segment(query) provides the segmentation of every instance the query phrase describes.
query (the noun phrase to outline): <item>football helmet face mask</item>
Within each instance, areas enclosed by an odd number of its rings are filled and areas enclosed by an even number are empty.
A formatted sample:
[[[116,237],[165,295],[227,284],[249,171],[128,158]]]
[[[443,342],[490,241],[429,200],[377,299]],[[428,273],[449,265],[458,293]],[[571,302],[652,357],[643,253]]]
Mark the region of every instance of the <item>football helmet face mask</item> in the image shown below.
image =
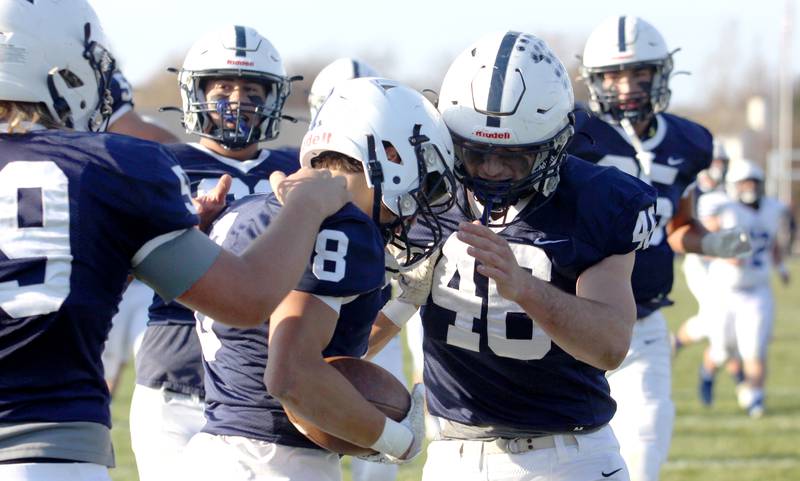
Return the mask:
[[[96,13],[85,0],[72,0],[25,2],[17,0],[0,0],[0,43],[15,51],[25,52],[26,61],[21,62],[9,54],[0,59],[0,100],[44,104],[55,121],[64,127],[82,131],[104,131],[111,114],[112,99],[109,86],[115,66],[114,58],[104,46],[108,44]]]
[[[373,189],[373,219],[381,228],[386,241],[403,251],[397,263],[404,269],[410,268],[429,257],[443,240],[443,231],[437,216],[451,207],[454,201],[455,181],[452,171],[454,161],[452,140],[438,112],[423,95],[394,81],[380,78],[362,78],[338,82],[315,118],[303,141],[300,154],[301,166],[313,166],[314,160],[324,152],[338,152],[362,163],[368,186]],[[429,244],[414,243],[409,237],[409,230],[415,219],[428,225],[433,233],[433,241]],[[394,215],[392,222],[382,222],[379,217],[382,205]]]
[[[310,111],[310,119],[312,122],[320,108],[338,82],[355,78],[368,77],[378,77],[379,75],[376,70],[364,62],[353,58],[346,57],[337,59],[323,68],[315,78],[309,91],[308,100]]]
[[[590,108],[596,113],[615,123],[627,118],[633,125],[649,120],[654,114],[667,109],[671,94],[669,82],[673,67],[672,55],[660,33],[648,22],[633,16],[620,16],[606,19],[589,36],[582,55],[581,76],[590,91]],[[629,81],[632,85],[626,89],[620,85],[620,81]]]
[[[240,149],[252,144],[277,138],[278,134],[284,104],[291,91],[291,80],[287,76],[280,56],[271,43],[254,29],[241,26],[229,26],[205,35],[192,46],[178,75],[182,101],[183,124],[187,132],[212,139],[227,149]],[[265,96],[242,95],[234,101],[224,95],[206,99],[206,86],[216,79],[229,79],[256,82],[264,86]]]
[[[450,67],[443,82],[439,98],[439,108],[452,135],[456,151],[455,175],[485,207],[484,212],[488,222],[488,212],[502,213],[523,199],[529,199],[529,208],[536,208],[548,200],[557,187],[561,163],[566,155],[566,147],[574,131],[571,113],[574,107],[574,97],[566,70],[544,41],[530,34],[509,31],[484,37],[460,54]],[[504,162],[506,169],[515,173],[506,179],[481,178],[477,171],[483,162]]]

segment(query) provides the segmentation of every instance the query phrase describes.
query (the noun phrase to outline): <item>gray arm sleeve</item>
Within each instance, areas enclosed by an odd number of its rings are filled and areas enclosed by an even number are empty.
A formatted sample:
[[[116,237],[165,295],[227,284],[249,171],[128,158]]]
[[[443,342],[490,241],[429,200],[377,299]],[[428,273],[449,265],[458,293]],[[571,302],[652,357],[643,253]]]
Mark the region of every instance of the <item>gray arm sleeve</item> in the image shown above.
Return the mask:
[[[143,259],[133,270],[134,275],[156,291],[165,302],[170,302],[193,286],[209,269],[221,252],[222,248],[197,229],[190,228],[177,237],[158,246]]]

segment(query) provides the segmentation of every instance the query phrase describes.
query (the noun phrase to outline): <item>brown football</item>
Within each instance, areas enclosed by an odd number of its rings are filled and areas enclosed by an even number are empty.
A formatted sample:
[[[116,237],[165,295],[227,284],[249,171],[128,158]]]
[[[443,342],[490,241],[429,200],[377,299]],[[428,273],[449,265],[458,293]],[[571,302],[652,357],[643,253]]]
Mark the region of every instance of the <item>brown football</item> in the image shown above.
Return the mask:
[[[405,386],[390,373],[376,364],[359,358],[339,356],[326,358],[326,362],[337,369],[363,396],[388,417],[396,421],[402,420],[406,415],[410,407],[410,395]],[[355,456],[375,453],[371,449],[358,446],[324,432],[315,425],[294,415],[287,409],[287,416],[297,429],[313,442],[323,448],[336,453]]]

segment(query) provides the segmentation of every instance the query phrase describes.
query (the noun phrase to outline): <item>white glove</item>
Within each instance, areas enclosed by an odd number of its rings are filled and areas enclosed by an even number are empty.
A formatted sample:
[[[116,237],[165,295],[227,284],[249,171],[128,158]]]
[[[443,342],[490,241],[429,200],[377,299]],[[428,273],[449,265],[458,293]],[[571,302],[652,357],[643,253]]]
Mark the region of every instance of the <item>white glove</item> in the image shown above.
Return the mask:
[[[393,297],[402,302],[416,306],[420,306],[426,303],[428,297],[431,291],[433,274],[435,265],[441,254],[437,249],[430,257],[411,269],[406,271],[400,271],[398,275],[394,278],[392,283]]]
[[[387,464],[402,464],[410,461],[420,454],[425,435],[424,412],[424,387],[420,382],[414,385],[411,394],[411,402],[409,410],[405,418],[399,423],[413,433],[413,439],[411,445],[405,455],[402,459],[385,453],[378,452],[374,454],[359,456],[356,457],[366,461]]]
[[[724,229],[706,234],[701,241],[701,245],[702,253],[709,256],[727,258],[740,258],[745,257],[751,254],[752,248],[749,237],[745,231],[740,228],[736,227],[729,229]]]

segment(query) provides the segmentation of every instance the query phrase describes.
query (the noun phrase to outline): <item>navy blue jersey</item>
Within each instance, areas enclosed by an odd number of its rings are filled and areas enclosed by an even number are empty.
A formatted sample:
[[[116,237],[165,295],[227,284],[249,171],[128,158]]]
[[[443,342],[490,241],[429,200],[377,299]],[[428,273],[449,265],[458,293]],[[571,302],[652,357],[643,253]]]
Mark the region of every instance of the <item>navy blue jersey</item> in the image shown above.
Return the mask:
[[[3,205],[0,228],[0,418],[0,423],[88,421],[110,426],[108,391],[104,380],[101,353],[135,255],[144,244],[157,237],[194,226],[198,221],[189,198],[188,184],[173,156],[157,144],[124,136],[54,131],[38,131],[23,135],[0,135],[0,201]]]
[[[434,415],[472,426],[503,426],[529,433],[556,433],[595,428],[606,424],[616,411],[603,371],[577,360],[563,350],[515,303],[499,296],[495,282],[475,271],[475,259],[467,253],[467,247],[453,232],[461,221],[471,220],[459,209],[452,209],[441,218],[447,229],[441,257],[436,265],[431,295],[422,310],[425,361],[424,379],[428,395],[428,407]],[[642,244],[642,223],[654,225],[650,211],[657,196],[651,187],[612,168],[600,168],[569,155],[562,166],[560,182],[551,200],[536,210],[522,210],[515,221],[498,232],[508,241],[520,265],[537,277],[570,294],[574,294],[578,276],[585,270],[609,256],[629,253]],[[420,225],[411,234],[424,240],[427,231]]]
[[[654,156],[649,181],[658,191],[656,210],[657,227],[647,249],[638,251],[632,279],[632,285],[637,305],[637,317],[642,318],[663,306],[672,304],[668,298],[673,282],[673,263],[674,253],[667,243],[665,228],[678,208],[681,198],[692,191],[698,172],[709,167],[713,149],[711,134],[704,127],[685,119],[669,114],[657,114],[652,136],[642,142],[644,150],[651,152]],[[577,133],[568,149],[570,153],[591,162],[616,167],[629,174],[644,179],[636,159],[636,152],[623,131],[584,111],[576,111]]]
[[[194,329],[194,313],[176,302],[166,304],[156,294],[149,311],[148,326],[137,359],[137,383],[153,387],[165,387],[173,391],[203,396],[203,371],[200,357],[200,347]],[[299,168],[298,151],[289,149],[273,150],[261,150],[256,160],[238,161],[217,154],[199,144],[186,144],[172,144],[165,147],[174,154],[190,180],[192,196],[201,195],[215,187],[220,177],[225,174],[231,175],[233,180],[229,194],[228,202],[255,193],[270,192],[269,175],[278,169],[290,175]]]
[[[130,84],[120,70],[115,70],[111,78],[109,85],[109,89],[113,100],[112,105],[112,114],[109,120],[109,125],[113,125],[113,123],[126,113],[134,109],[133,94],[133,90]]]
[[[269,395],[262,380],[268,357],[268,323],[249,329],[232,328],[198,314],[198,328],[203,349],[203,360],[206,372],[206,424],[203,431],[214,434],[243,436],[291,446],[314,447],[288,420],[279,402]],[[297,290],[324,296],[355,299],[342,305],[335,332],[323,355],[361,356],[365,353],[370,329],[377,312],[382,305],[381,290],[384,280],[384,260],[382,236],[372,220],[351,203],[323,222],[317,237],[316,248]],[[232,205],[215,224],[211,238],[236,254],[244,251],[278,213],[280,206],[273,195],[259,195],[248,197]]]

